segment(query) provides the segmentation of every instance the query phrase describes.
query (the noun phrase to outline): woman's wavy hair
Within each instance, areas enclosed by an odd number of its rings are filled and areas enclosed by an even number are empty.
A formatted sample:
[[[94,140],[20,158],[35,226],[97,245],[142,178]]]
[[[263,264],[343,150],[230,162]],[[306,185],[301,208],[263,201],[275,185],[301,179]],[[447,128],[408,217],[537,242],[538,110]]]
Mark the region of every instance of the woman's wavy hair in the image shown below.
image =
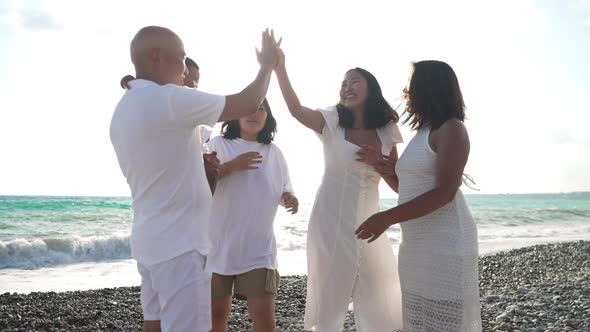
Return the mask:
[[[457,77],[453,69],[446,62],[431,60],[417,62],[413,64],[413,72],[409,81],[409,85],[404,91],[406,102],[406,107],[404,113],[407,115],[403,123],[409,123],[412,129],[420,129],[425,127],[429,127],[433,129],[439,129],[448,119],[457,119],[464,122],[465,116],[465,105]]]
[[[368,70],[357,67],[346,72],[356,71],[366,79],[367,85],[368,95],[364,105],[365,107],[365,117],[364,124],[366,129],[372,129],[384,127],[388,123],[391,121],[397,123],[399,119],[399,115],[389,104],[384,97],[380,86],[376,78]],[[344,128],[352,128],[354,125],[354,112],[344,106],[340,102],[336,106],[339,117],[339,125]]]

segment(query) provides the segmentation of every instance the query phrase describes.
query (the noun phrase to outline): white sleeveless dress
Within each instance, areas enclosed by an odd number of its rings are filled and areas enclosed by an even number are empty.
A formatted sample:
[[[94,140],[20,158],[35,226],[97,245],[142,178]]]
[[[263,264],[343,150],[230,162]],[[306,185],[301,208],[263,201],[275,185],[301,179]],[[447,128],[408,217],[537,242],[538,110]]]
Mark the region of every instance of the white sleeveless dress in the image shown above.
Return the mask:
[[[451,332],[463,331],[474,332],[481,331],[480,302],[478,283],[478,256],[477,229],[461,191],[458,191],[453,201],[437,210],[421,218],[401,223],[402,237],[399,252],[399,272],[402,291],[404,331],[409,332],[420,332],[424,331]],[[396,171],[399,181],[399,205],[404,203],[435,188],[436,170],[436,154],[431,148],[428,141],[430,129],[421,129],[410,142],[396,164]]]
[[[353,300],[356,330],[360,332],[390,332],[401,328],[401,297],[397,267],[397,261],[387,236],[382,236],[371,244],[356,239],[354,232],[359,225],[378,210],[379,197],[378,184],[381,178],[370,166],[356,161],[356,153],[360,147],[345,140],[344,129],[338,125],[338,115],[335,108],[328,110],[320,110],[326,123],[320,136],[324,148],[325,170],[322,182],[317,193],[308,228],[307,247],[308,274],[305,316],[305,331],[333,332],[341,331],[350,301]],[[394,123],[390,123],[384,127],[376,130],[383,145],[382,152],[388,155],[395,144],[402,141],[400,131]]]

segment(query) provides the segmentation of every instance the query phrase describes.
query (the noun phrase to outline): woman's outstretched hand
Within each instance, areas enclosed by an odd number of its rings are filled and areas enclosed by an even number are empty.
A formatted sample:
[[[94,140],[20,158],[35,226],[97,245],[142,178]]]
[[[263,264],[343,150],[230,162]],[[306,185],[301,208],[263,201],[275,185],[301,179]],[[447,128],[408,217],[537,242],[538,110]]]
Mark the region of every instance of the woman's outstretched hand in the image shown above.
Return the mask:
[[[371,166],[383,177],[388,177],[395,176],[395,167],[396,161],[388,157],[383,155],[373,147],[368,145],[362,145],[360,150],[357,153],[358,156],[357,161],[362,162]]]
[[[359,226],[355,232],[356,237],[359,239],[364,240],[368,239],[368,244],[374,241],[382,235],[393,223],[390,219],[385,212],[379,212],[368,218],[364,223]]]

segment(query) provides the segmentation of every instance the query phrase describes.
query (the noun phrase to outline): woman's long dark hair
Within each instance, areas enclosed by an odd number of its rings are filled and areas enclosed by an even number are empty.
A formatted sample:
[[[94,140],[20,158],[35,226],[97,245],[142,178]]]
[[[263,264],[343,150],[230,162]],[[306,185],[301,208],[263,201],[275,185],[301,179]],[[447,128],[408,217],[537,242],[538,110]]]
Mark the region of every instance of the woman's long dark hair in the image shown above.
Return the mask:
[[[276,120],[273,115],[267,99],[265,98],[262,105],[266,111],[267,115],[266,121],[264,126],[257,136],[257,142],[264,144],[269,144],[272,142],[277,131],[277,125]],[[231,121],[226,121],[222,124],[221,133],[224,138],[229,139],[235,139],[240,137],[240,129],[239,120],[229,120]]]
[[[405,97],[407,102],[405,112],[407,116],[403,123],[409,123],[412,129],[420,129],[426,127],[437,129],[449,119],[457,119],[464,122],[465,116],[465,105],[456,74],[450,66],[444,62],[431,60],[417,62],[413,64],[413,72],[410,79],[408,88],[404,90]]]
[[[399,115],[397,113],[384,98],[381,88],[376,78],[371,73],[364,69],[357,67],[346,72],[356,71],[364,77],[367,82],[368,95],[364,105],[365,107],[365,111],[364,124],[366,129],[372,129],[384,127],[388,123],[391,121],[397,123],[399,119]],[[344,128],[352,128],[354,125],[354,112],[344,106],[340,102],[336,106],[339,117],[339,125]]]

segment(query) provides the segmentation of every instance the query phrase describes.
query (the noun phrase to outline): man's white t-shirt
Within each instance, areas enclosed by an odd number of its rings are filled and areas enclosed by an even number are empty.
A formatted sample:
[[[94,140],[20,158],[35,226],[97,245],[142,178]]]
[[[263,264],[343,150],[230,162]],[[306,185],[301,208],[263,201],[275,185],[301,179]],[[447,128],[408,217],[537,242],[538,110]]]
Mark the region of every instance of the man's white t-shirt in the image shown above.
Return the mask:
[[[208,225],[212,199],[204,170],[199,125],[213,126],[218,120],[225,106],[225,97],[206,93],[196,90],[170,84],[162,86],[147,80],[134,80],[129,83],[131,88],[125,94],[117,105],[111,122],[110,135],[121,169],[131,189],[134,216],[131,239],[132,257],[145,266],[168,260],[192,250],[197,250],[205,256],[210,248]]]
[[[211,139],[208,145],[210,151],[215,151],[221,163],[225,163],[246,152],[258,152],[263,157],[258,169],[238,171],[234,172],[218,181],[213,200],[210,228],[213,245],[207,259],[207,271],[225,275],[236,275],[259,268],[277,269],[277,252],[273,226],[276,213],[283,193],[293,191],[286,162],[280,149],[274,144],[266,144],[240,139],[228,139],[218,136]]]

